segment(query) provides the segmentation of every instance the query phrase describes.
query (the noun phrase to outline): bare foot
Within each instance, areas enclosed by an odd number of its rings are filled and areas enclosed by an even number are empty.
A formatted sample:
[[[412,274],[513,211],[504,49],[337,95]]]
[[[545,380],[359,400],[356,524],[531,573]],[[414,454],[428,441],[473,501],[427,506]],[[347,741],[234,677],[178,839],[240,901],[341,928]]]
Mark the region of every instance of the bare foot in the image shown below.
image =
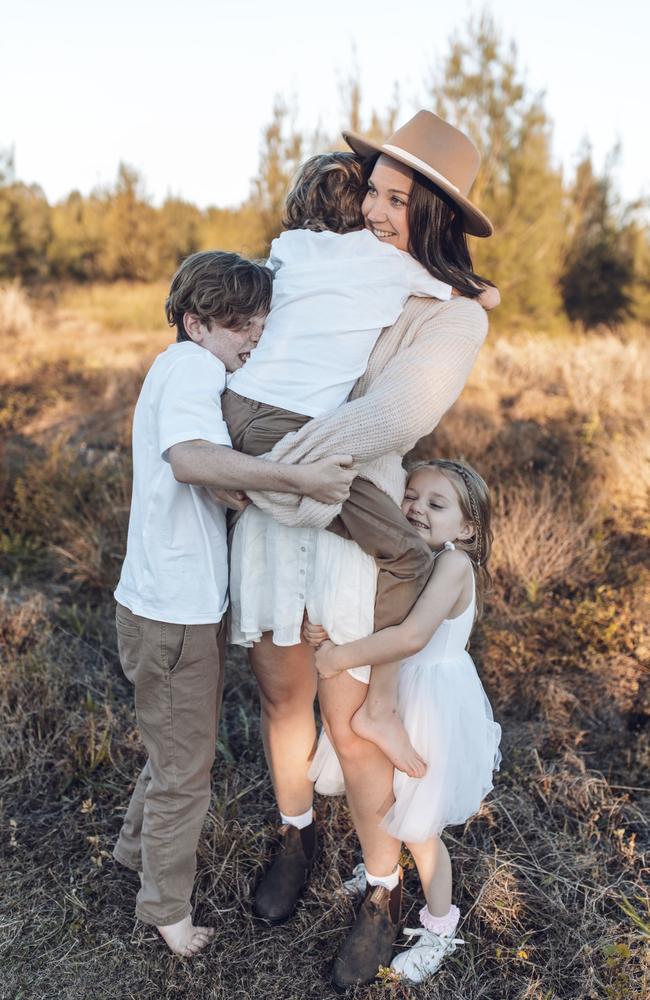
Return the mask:
[[[374,717],[370,715],[364,702],[352,718],[351,727],[358,736],[376,744],[395,766],[399,770],[414,778],[422,778],[428,769],[426,763],[414,749],[396,711],[390,711]]]
[[[172,952],[186,958],[192,958],[208,945],[214,939],[215,929],[207,927],[197,927],[192,924],[191,915],[174,924],[156,927]]]

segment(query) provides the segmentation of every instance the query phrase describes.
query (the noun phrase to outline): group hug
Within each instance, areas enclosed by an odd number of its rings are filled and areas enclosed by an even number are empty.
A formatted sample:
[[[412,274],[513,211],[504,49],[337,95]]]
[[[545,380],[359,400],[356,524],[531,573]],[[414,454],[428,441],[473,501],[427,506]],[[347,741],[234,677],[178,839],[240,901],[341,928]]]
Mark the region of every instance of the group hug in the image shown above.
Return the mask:
[[[345,794],[364,863],[339,875],[358,902],[356,917],[332,959],[331,982],[338,991],[372,982],[381,966],[415,984],[427,978],[462,942],[450,858],[440,834],[476,814],[499,766],[500,733],[467,647],[490,581],[491,508],[489,491],[479,472],[457,456],[441,456],[405,469],[402,460],[421,437],[430,434],[461,393],[487,333],[487,314],[501,299],[492,282],[474,272],[466,235],[490,237],[493,225],[468,198],[480,157],[467,135],[425,109],[381,143],[344,131],[349,151],[312,156],[299,169],[286,199],[282,230],[264,264],[218,250],[195,253],[182,262],[171,283],[165,311],[177,338],[156,358],[144,381],[133,419],[133,489],[125,560],[115,593],[118,646],[122,669],[133,686],[138,729],[147,754],[113,851],[117,861],[141,876],[135,915],[156,928],[172,952],[189,959],[215,941],[216,928],[195,925],[191,903],[199,838],[210,801],[226,642],[246,647],[259,689],[264,750],[279,814],[279,830],[265,870],[252,892],[252,919],[267,927],[291,920],[312,873],[322,839],[313,794]],[[402,845],[412,854],[421,884],[420,926],[402,938]],[[313,708],[317,697],[323,726],[318,735]]]

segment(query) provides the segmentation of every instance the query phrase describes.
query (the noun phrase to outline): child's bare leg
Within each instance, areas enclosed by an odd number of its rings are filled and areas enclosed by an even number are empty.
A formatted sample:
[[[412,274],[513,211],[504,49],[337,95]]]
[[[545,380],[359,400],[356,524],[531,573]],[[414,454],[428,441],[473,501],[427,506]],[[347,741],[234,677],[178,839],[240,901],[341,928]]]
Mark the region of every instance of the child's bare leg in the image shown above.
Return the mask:
[[[426,763],[414,749],[397,711],[397,693],[400,662],[394,662],[372,668],[367,698],[352,718],[351,725],[354,732],[360,737],[376,744],[398,769],[417,779],[426,773]]]
[[[425,842],[407,844],[416,864],[429,912],[433,917],[446,917],[451,908],[452,888],[452,874],[450,858],[445,845],[440,837],[435,837]]]

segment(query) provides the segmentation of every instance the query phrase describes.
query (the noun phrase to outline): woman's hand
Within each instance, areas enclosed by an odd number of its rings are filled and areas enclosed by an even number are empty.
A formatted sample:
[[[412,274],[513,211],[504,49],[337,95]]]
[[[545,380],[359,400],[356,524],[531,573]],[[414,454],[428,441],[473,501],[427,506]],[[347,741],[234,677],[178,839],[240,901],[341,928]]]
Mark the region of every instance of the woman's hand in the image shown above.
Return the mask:
[[[329,640],[329,636],[325,629],[319,624],[312,624],[306,615],[303,624],[303,638],[308,644],[316,649],[324,643]]]
[[[251,502],[245,492],[238,490],[234,491],[210,489],[208,491],[213,499],[231,509],[240,511],[245,509]]]
[[[328,639],[315,651],[315,659],[316,667],[320,677],[324,679],[329,679],[334,677],[341,673],[345,668],[338,665],[336,655],[339,647],[334,643]]]

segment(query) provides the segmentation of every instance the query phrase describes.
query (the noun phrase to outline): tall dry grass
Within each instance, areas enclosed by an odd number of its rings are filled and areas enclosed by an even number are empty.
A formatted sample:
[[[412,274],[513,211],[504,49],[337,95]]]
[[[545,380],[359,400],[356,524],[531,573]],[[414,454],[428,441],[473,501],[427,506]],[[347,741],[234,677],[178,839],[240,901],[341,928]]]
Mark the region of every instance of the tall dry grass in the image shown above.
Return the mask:
[[[117,666],[111,596],[124,550],[130,477],[129,418],[144,370],[170,334],[131,324],[128,305],[103,315],[69,298],[58,307],[32,303],[13,287],[0,294],[1,401],[3,518],[0,536],[0,793],[2,830],[0,874],[6,916],[0,922],[0,995],[15,998],[256,998],[274,1000],[334,997],[328,983],[328,965],[353,911],[340,883],[358,858],[358,847],[344,802],[321,801],[324,853],[299,913],[285,928],[262,929],[250,920],[249,897],[264,860],[276,813],[262,755],[255,684],[242,654],[231,650],[211,805],[201,842],[196,897],[199,916],[218,926],[218,944],[193,963],[175,961],[151,932],[133,921],[134,879],[114,866],[109,854],[142,759],[129,689]],[[491,483],[495,498],[494,588],[471,648],[504,730],[504,760],[494,791],[473,820],[446,833],[467,946],[450,958],[433,981],[418,991],[387,978],[350,996],[474,1000],[623,1000],[650,995],[647,942],[650,929],[646,872],[649,683],[647,669],[648,551],[646,467],[648,346],[643,340],[612,334],[605,336],[491,338],[458,405],[416,451],[422,457],[466,455]],[[406,923],[416,922],[421,891],[406,855]],[[100,290],[101,309],[113,308]]]

